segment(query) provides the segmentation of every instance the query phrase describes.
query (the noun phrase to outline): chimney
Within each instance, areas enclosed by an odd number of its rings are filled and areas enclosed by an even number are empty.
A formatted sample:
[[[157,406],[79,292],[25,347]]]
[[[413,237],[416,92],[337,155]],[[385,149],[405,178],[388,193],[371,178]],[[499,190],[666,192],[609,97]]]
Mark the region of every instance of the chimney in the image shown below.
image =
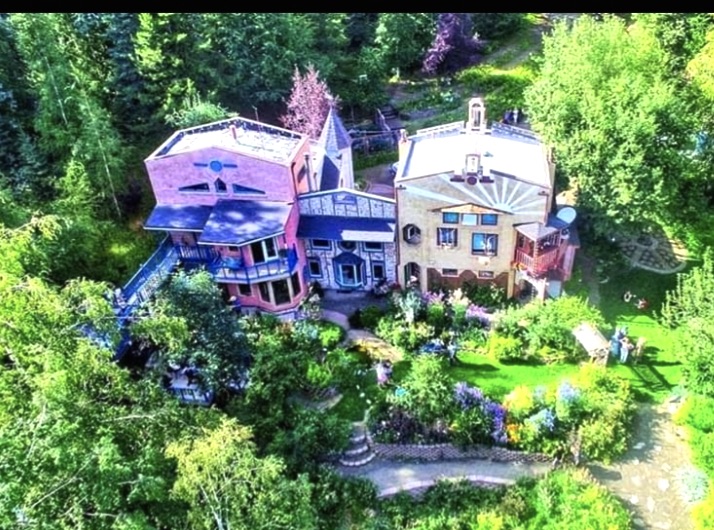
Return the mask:
[[[304,156],[305,165],[304,165],[306,172],[308,184],[308,191],[311,192],[313,191],[312,178],[313,178],[312,173],[310,161],[310,153],[305,153]]]
[[[229,128],[233,139],[237,141],[237,133],[236,128],[234,124],[231,124]]]
[[[477,131],[483,133],[486,131],[486,117],[485,104],[483,98],[479,97],[474,97],[469,101],[468,128],[467,130],[473,132]]]
[[[401,129],[400,132],[399,142],[398,143],[399,159],[402,160],[406,159],[408,152],[409,144],[409,140],[407,134],[406,129]]]

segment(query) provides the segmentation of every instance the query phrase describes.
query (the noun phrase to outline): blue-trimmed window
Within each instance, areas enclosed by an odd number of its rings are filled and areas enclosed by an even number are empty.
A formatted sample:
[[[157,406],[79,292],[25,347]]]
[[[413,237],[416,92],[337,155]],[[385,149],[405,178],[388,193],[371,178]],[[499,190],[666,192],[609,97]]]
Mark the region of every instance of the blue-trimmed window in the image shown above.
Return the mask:
[[[380,261],[373,261],[371,264],[372,272],[372,276],[374,280],[380,280],[386,278],[386,271],[384,262]]]
[[[214,185],[215,191],[218,193],[227,193],[227,188],[226,183],[221,179],[219,178],[215,180]]]
[[[238,288],[240,296],[251,296],[252,294],[252,286],[249,284],[238,284]]]
[[[343,287],[353,288],[357,288],[362,286],[364,282],[363,277],[363,268],[362,264],[342,263],[334,263],[335,273],[335,278],[338,284]]]
[[[442,246],[448,246],[453,247],[457,246],[458,240],[458,230],[455,228],[447,228],[439,227],[437,230],[437,245]]]
[[[482,214],[481,217],[481,225],[496,226],[498,223],[498,215],[496,214]]]
[[[363,242],[363,247],[364,251],[369,252],[374,252],[383,251],[384,247],[383,248],[383,243],[379,242]]]
[[[328,250],[332,250],[332,241],[323,239],[310,239],[311,248],[313,249]]]
[[[309,270],[309,274],[311,278],[322,278],[322,268],[320,259],[316,258],[309,258],[308,261]]]
[[[474,226],[478,225],[479,218],[478,214],[468,213],[464,213],[466,214],[462,214],[461,223],[464,225],[470,226]]]
[[[493,256],[497,255],[498,249],[498,235],[482,233],[472,233],[472,254],[479,255]]]
[[[443,223],[446,224],[458,224],[459,222],[459,213],[453,212],[443,212],[442,217],[443,215]]]

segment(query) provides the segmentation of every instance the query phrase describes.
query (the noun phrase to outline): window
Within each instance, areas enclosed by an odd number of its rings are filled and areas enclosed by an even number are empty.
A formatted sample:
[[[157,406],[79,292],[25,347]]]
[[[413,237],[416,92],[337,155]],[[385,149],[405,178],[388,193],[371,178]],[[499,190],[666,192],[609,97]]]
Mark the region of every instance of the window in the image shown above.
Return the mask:
[[[477,274],[478,278],[483,279],[492,279],[495,277],[495,273],[492,271],[479,270]]]
[[[336,280],[338,284],[344,287],[360,287],[363,281],[362,276],[362,266],[354,264],[341,264],[335,263]]]
[[[356,242],[352,241],[339,241],[338,243],[338,247],[343,250],[345,251],[352,252],[356,249],[357,245]]]
[[[383,262],[378,262],[374,261],[376,262],[372,262],[372,275],[374,280],[380,280],[386,278],[385,266]]]
[[[180,187],[178,188],[180,192],[199,193],[205,193],[210,191],[208,183],[200,183],[202,184],[197,184]]]
[[[457,229],[453,228],[437,228],[437,245],[442,246],[455,247],[457,244]]]
[[[412,224],[407,224],[403,229],[403,238],[407,243],[416,245],[420,243],[421,239],[421,230],[417,226]]]
[[[478,223],[478,214],[462,214],[462,218],[461,223],[464,225],[472,226],[476,226]]]
[[[482,214],[481,217],[481,224],[484,225],[488,225],[493,226],[497,225],[498,219],[498,215],[496,214]]]
[[[270,302],[270,293],[269,286],[267,282],[263,282],[263,283],[258,284],[261,301],[262,300],[266,302]]]
[[[298,182],[301,182],[306,176],[308,172],[307,166],[303,165],[298,174]]]
[[[363,245],[364,250],[368,252],[382,251],[383,249],[383,243],[379,242],[364,242]]]
[[[221,179],[217,179],[214,183],[214,187],[216,192],[219,193],[227,193],[227,187],[225,182]]]
[[[281,305],[289,303],[291,300],[291,298],[287,279],[272,281],[272,286],[274,297],[274,301],[275,305]]]
[[[233,194],[252,194],[263,195],[266,193],[261,190],[237,184],[232,184],[232,188]]]
[[[496,255],[498,250],[498,236],[493,234],[473,233],[472,238],[472,254],[491,256]]]
[[[458,224],[459,220],[459,215],[458,213],[450,212],[444,212],[442,215],[444,224]]]
[[[294,273],[293,273],[290,279],[291,283],[292,290],[292,294],[293,298],[298,297],[301,291],[301,285],[298,273],[296,272]]]
[[[251,296],[252,294],[252,289],[251,285],[247,284],[238,284],[239,294],[243,296]]]
[[[251,243],[251,249],[254,263],[262,263],[278,257],[277,247],[273,238],[271,238]]]
[[[237,246],[228,246],[228,250],[231,252],[239,252],[239,247]]]
[[[320,239],[312,239],[311,242],[311,247],[314,249],[320,249],[331,250],[332,248],[332,244],[330,240]]]
[[[321,263],[319,259],[314,258],[310,258],[308,261],[309,273],[310,277],[317,278],[322,278],[322,272]]]
[[[444,276],[448,276],[453,277],[458,276],[458,269],[454,269],[448,268],[446,269],[442,269],[442,275]]]

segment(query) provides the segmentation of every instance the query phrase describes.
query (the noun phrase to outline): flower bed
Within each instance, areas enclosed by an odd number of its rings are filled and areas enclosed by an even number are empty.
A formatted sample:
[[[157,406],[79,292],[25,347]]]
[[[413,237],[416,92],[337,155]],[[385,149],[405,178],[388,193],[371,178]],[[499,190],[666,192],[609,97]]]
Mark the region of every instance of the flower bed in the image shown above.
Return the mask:
[[[414,360],[412,371],[404,380],[401,386],[372,412],[369,424],[374,443],[388,457],[425,459],[460,458],[481,454],[485,445],[505,450],[512,449],[561,457],[571,455],[578,460],[581,453],[591,459],[607,461],[625,451],[630,436],[629,429],[635,409],[633,393],[628,383],[602,368],[588,365],[572,378],[554,385],[531,388],[519,386],[498,403],[485,396],[481,390],[464,383],[450,384],[434,356],[422,356]],[[390,448],[395,444],[403,449]]]

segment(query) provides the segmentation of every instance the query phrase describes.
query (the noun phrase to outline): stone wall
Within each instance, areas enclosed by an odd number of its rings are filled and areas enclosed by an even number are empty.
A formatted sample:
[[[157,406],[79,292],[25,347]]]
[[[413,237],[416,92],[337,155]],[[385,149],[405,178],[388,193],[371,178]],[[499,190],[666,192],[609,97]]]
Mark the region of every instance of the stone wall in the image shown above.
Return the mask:
[[[511,450],[500,447],[474,446],[466,449],[462,449],[452,444],[421,445],[417,444],[385,444],[373,442],[370,436],[370,447],[379,457],[388,460],[410,460],[431,461],[469,459],[481,459],[495,462],[518,463],[551,462],[553,458],[541,453],[529,453]]]

